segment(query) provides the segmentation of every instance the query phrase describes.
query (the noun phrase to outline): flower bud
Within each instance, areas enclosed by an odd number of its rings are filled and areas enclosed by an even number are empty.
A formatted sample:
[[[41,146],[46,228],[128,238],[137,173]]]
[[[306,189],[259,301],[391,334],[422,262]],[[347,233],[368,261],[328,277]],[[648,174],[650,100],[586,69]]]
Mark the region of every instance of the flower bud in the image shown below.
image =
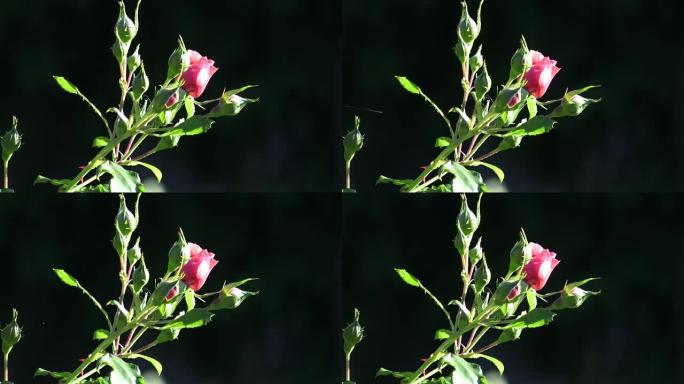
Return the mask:
[[[529,243],[529,247],[527,247],[531,252],[531,260],[524,266],[525,275],[524,280],[530,287],[536,291],[541,290],[546,284],[551,274],[560,261],[555,258],[556,253],[550,251],[535,243]]]
[[[479,225],[479,215],[476,214],[469,209],[466,198],[462,198],[462,204],[461,209],[458,218],[458,224],[457,224],[459,231],[463,232],[464,235],[470,238],[477,229]],[[478,205],[478,214],[479,212],[479,203]]]
[[[141,258],[140,264],[133,272],[131,280],[131,288],[134,294],[139,294],[149,281],[150,275],[145,263],[144,258]]]
[[[470,53],[471,48],[467,45],[465,43],[462,39],[459,38],[453,49],[457,57],[462,64],[466,64],[468,62],[467,59]]]
[[[142,251],[139,245],[140,240],[139,237],[133,247],[128,250],[127,257],[129,265],[132,265],[139,261],[142,257]]]
[[[600,100],[588,99],[583,97],[579,95],[575,95],[571,97],[564,97],[561,102],[553,111],[549,117],[554,118],[566,117],[571,116],[577,116],[581,114],[589,105],[600,102]]]
[[[481,101],[487,93],[488,93],[492,86],[492,81],[488,71],[486,63],[483,63],[483,71],[476,78],[474,84],[474,95],[476,100]]]
[[[249,297],[257,294],[258,293],[245,291],[240,289],[236,287],[231,287],[227,286],[222,289],[217,298],[213,301],[207,309],[211,310],[234,309],[241,305],[242,302]]]
[[[22,143],[22,139],[17,129],[18,125],[18,119],[15,117],[13,117],[13,125],[11,129],[4,134],[0,139],[0,144],[2,148],[2,158],[5,163],[9,162],[14,153],[21,147]]]
[[[480,45],[476,54],[471,57],[470,60],[470,67],[471,73],[476,73],[484,64],[484,58],[482,54],[482,46]]]
[[[133,73],[139,68],[142,63],[142,60],[139,51],[140,46],[138,45],[134,53],[128,57],[127,62],[128,72],[132,74]]]
[[[182,267],[183,275],[182,281],[191,289],[196,292],[202,288],[209,276],[212,270],[218,263],[218,261],[214,259],[215,254],[193,243],[188,243],[186,248],[189,253],[190,257],[187,263]]]
[[[133,80],[131,90],[131,95],[135,101],[139,101],[147,90],[149,89],[150,82],[148,77],[146,73],[144,64],[141,63],[140,70]]]
[[[462,1],[462,13],[460,21],[458,25],[458,34],[461,39],[468,45],[472,45],[475,40],[479,34],[480,28],[477,22],[471,18],[468,12],[467,3]]]
[[[512,248],[510,252],[509,274],[513,273],[519,269],[529,261],[532,257],[531,249],[528,244],[524,231],[521,230],[520,239]]]
[[[455,247],[460,255],[464,255],[468,252],[468,248],[470,243],[470,237],[467,237],[462,231],[458,230],[457,229],[457,233],[455,237],[453,242]]]
[[[351,131],[343,138],[344,156],[347,163],[350,163],[357,152],[363,148],[364,142],[364,137],[360,131],[360,118],[357,116],[355,116],[355,128]]]
[[[183,84],[183,88],[192,98],[199,98],[204,92],[213,75],[218,71],[218,68],[214,66],[215,62],[207,57],[193,50],[188,50],[184,56],[187,60],[187,69],[182,73]]]
[[[118,63],[122,64],[123,63],[127,53],[128,49],[121,41],[117,39],[112,47],[112,52]]]
[[[521,40],[521,46],[514,54],[511,59],[511,66],[509,78],[509,81],[513,81],[518,78],[526,72],[532,65],[532,58],[529,54],[529,49],[525,40],[524,37]]]
[[[481,238],[479,238],[477,243],[469,252],[469,260],[471,265],[474,265],[483,259],[484,255],[483,250],[481,246]]]
[[[177,93],[178,88],[164,88],[159,90],[152,100],[151,104],[149,109],[151,113],[158,113],[168,109],[167,104],[172,96]]]
[[[480,265],[476,270],[474,274],[473,281],[473,286],[476,294],[480,294],[489,283],[491,280],[491,272],[486,262],[486,259],[484,259]]]
[[[137,33],[137,27],[135,23],[127,16],[124,3],[120,1],[120,10],[119,17],[116,23],[115,29],[115,33],[117,37],[124,45],[128,45],[134,38]]]
[[[172,80],[176,78],[182,74],[190,65],[190,57],[186,54],[187,50],[184,43],[183,39],[179,38],[178,42],[178,46],[171,55],[168,60],[167,82]]]
[[[510,301],[509,296],[515,298],[520,292],[520,281],[519,280],[515,281],[504,281],[500,283],[495,292],[492,299],[495,305],[500,305]],[[517,289],[517,294],[513,295],[516,291]]]
[[[551,310],[574,309],[579,308],[589,297],[598,295],[600,292],[595,292],[587,291],[579,287],[575,287],[567,290],[567,288],[562,291],[560,297],[554,301],[548,309]]]
[[[168,259],[167,270],[166,274],[169,275],[173,273],[178,270],[184,262],[183,251],[187,245],[181,231],[179,234],[179,239],[173,244],[168,253]]]
[[[160,305],[164,304],[169,301],[168,297],[173,293],[178,294],[179,290],[178,286],[179,282],[177,281],[160,281],[151,296],[151,305]],[[171,298],[175,297],[174,294]]]
[[[364,329],[359,322],[360,314],[359,310],[355,309],[354,321],[348,325],[343,330],[344,350],[347,357],[350,356],[355,346],[361,342],[364,336]]]
[[[3,328],[1,333],[3,354],[8,355],[14,346],[19,342],[22,337],[22,330],[18,323],[18,311],[15,309],[13,309],[12,321]]]
[[[117,230],[120,231],[123,236],[127,238],[134,232],[138,224],[138,220],[135,214],[128,210],[126,206],[125,201],[123,197],[121,197],[119,210],[116,219],[115,225]]]
[[[527,56],[531,61],[531,67],[526,72],[524,76],[526,81],[525,88],[531,95],[538,99],[544,96],[555,76],[559,73],[560,69],[556,66],[557,62],[549,57],[546,57],[538,51],[530,51]]]
[[[492,106],[492,110],[497,113],[504,112],[511,108],[510,105],[514,101],[516,97],[520,97],[520,87],[512,87],[510,88],[505,88],[500,91],[494,102]]]

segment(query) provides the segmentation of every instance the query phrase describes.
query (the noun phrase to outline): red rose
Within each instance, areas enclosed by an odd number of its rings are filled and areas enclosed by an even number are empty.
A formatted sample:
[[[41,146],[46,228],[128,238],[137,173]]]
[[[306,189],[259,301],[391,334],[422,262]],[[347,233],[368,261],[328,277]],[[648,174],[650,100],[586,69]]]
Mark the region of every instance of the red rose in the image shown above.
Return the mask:
[[[192,50],[188,50],[187,53],[189,60],[189,68],[183,73],[182,77],[184,81],[183,88],[188,94],[194,98],[198,98],[203,94],[212,76],[217,72],[218,68],[214,66],[215,62],[197,52]]]
[[[524,76],[526,82],[525,89],[533,96],[538,99],[544,96],[548,89],[553,79],[561,69],[556,66],[557,62],[549,57],[545,57],[542,53],[533,50],[529,52],[532,58],[532,66]]]
[[[188,243],[188,247],[190,255],[190,260],[181,268],[184,274],[183,281],[188,287],[194,291],[200,290],[205,283],[211,271],[216,265],[218,261],[214,259],[215,254],[192,243]]]
[[[526,274],[524,280],[531,288],[537,291],[541,290],[547,282],[552,272],[559,263],[560,261],[555,258],[556,253],[544,248],[538,244],[533,243],[529,243],[530,249],[531,247],[532,258],[524,268]]]

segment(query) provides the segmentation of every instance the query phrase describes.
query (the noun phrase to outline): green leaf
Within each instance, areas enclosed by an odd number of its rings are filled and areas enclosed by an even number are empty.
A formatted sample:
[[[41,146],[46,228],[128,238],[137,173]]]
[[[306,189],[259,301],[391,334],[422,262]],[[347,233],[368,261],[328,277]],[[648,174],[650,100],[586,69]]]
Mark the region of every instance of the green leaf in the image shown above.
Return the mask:
[[[37,377],[48,376],[57,379],[64,379],[68,378],[71,374],[71,372],[56,372],[50,371],[40,368],[38,368],[34,374],[34,378]]]
[[[176,136],[176,137],[198,135],[206,132],[210,129],[214,122],[214,121],[204,116],[193,116],[162,134],[161,137]]]
[[[109,317],[107,313],[103,308],[97,299],[91,294],[72,276],[65,271],[60,269],[53,269],[53,270],[60,280],[69,286],[79,288],[83,294],[87,296],[100,311],[104,316],[109,327],[111,329],[112,325],[110,321]]]
[[[395,77],[402,87],[407,91],[413,94],[420,94],[422,93],[419,87],[407,78],[403,76],[395,76]]]
[[[395,267],[395,270],[402,280],[406,283],[411,286],[417,287],[421,287],[419,280],[412,275],[407,271],[403,269],[396,269]]]
[[[65,91],[71,94],[79,94],[79,92],[78,88],[66,79],[64,77],[58,76],[53,76],[53,77],[61,88]]]
[[[176,340],[178,337],[181,329],[167,329],[169,330],[164,330],[160,332],[156,339],[154,340],[155,345],[164,343],[170,341]]]
[[[573,96],[580,95],[588,91],[589,90],[596,88],[600,88],[602,86],[598,85],[592,85],[576,90],[575,90],[568,92],[565,96],[569,98],[572,98]]]
[[[479,354],[476,353],[474,354],[469,355],[469,358],[482,358],[487,360],[494,364],[498,371],[499,371],[500,375],[503,375],[504,371],[504,364],[499,360],[489,355]]]
[[[447,137],[440,137],[436,139],[435,146],[437,148],[441,148],[448,147],[450,144],[451,146],[451,139]]]
[[[526,293],[526,298],[529,310],[531,311],[534,310],[537,306],[537,300],[536,293],[533,289],[529,289]]]
[[[527,99],[527,108],[529,115],[529,119],[533,118],[538,115],[537,114],[538,110],[537,109],[536,99],[531,97]]]
[[[380,368],[376,373],[376,377],[385,376],[391,376],[395,378],[402,379],[407,379],[411,377],[413,373],[414,372],[397,372],[389,370],[384,368]]]
[[[484,162],[478,161],[474,161],[470,163],[473,166],[483,166],[489,169],[495,173],[499,180],[503,183],[505,178],[505,175],[502,169],[492,164]]]
[[[548,117],[544,116],[535,116],[535,117],[520,125],[515,128],[511,131],[505,134],[504,137],[517,136],[534,136],[543,134],[548,132],[554,128],[556,121]]]
[[[101,136],[95,138],[92,145],[94,148],[105,147],[108,145],[109,145],[109,140],[107,137],[103,137]]]
[[[476,365],[469,363],[464,359],[453,354],[448,354],[441,358],[441,362],[454,368],[452,375],[452,382],[462,384],[479,384],[482,376],[481,370],[476,369]]]
[[[161,183],[163,176],[163,174],[161,170],[155,166],[151,164],[145,162],[139,161],[129,161],[125,163],[127,164],[125,165],[135,166],[141,166],[146,168],[151,171],[157,180],[157,181]]]
[[[97,329],[93,334],[93,340],[103,340],[108,338],[109,336],[109,331],[102,329]]]
[[[459,192],[470,193],[483,191],[485,187],[480,174],[474,171],[471,171],[459,164],[452,161],[447,161],[441,168],[442,173],[449,173],[454,176],[453,185],[453,193]]]
[[[55,273],[60,279],[63,282],[69,286],[74,287],[78,287],[80,286],[78,282],[75,278],[65,271],[60,269],[52,269]]]
[[[522,332],[523,328],[510,328],[512,329],[507,329],[503,330],[496,341],[497,345],[505,343],[519,339]]]
[[[407,271],[403,269],[399,269],[395,268],[395,270],[401,279],[408,285],[422,289],[424,293],[428,295],[445,315],[450,325],[453,327],[453,322],[449,313],[439,299],[435,296],[414,276]]]
[[[189,97],[185,99],[184,104],[184,105],[188,119],[189,118],[193,117],[195,114],[195,107],[194,100]]]
[[[75,94],[81,97],[83,101],[87,103],[90,107],[98,116],[107,128],[109,130],[109,124],[99,109],[83,94],[80,91],[76,86],[63,77],[59,76],[53,76],[53,77],[60,87],[65,91],[71,94]]]
[[[195,328],[203,326],[209,323],[214,315],[209,311],[204,309],[196,308],[173,320],[161,328],[165,330],[176,329],[184,329]]]
[[[98,360],[103,364],[111,367],[112,371],[110,377],[111,384],[136,384],[139,376],[132,368],[131,365],[120,358],[110,354],[106,354]]]
[[[552,321],[555,316],[554,312],[545,309],[539,308],[535,308],[535,309],[520,317],[516,319],[512,322],[505,326],[504,329],[527,328],[536,328],[544,326],[548,324]]]
[[[442,119],[448,127],[453,135],[453,129],[451,123],[439,106],[435,103],[415,84],[409,80],[405,77],[401,76],[395,76],[395,77],[404,89],[413,94],[417,94],[423,97],[425,101],[429,103]]]
[[[435,334],[434,338],[437,340],[443,340],[447,339],[452,336],[452,334],[449,330],[443,329],[438,329],[435,333]]]
[[[381,175],[376,182],[376,185],[386,184],[390,184],[401,187],[406,187],[412,184],[414,180],[410,179],[398,180],[400,179],[392,179],[388,177],[384,176]]]
[[[39,174],[34,181],[34,185],[39,184],[52,184],[50,185],[61,187],[66,185],[70,183],[72,181],[69,179],[51,179],[40,175]]]
[[[145,360],[151,364],[155,369],[156,370],[158,375],[162,374],[163,367],[161,363],[157,360],[149,356],[138,354],[133,353],[133,354],[128,355],[127,358],[134,359],[141,359]]]
[[[110,174],[112,177],[110,181],[110,189],[112,193],[131,193],[144,191],[144,187],[140,180],[140,178],[138,174],[132,171],[127,170],[121,166],[111,161],[106,161],[99,167],[100,171]]]

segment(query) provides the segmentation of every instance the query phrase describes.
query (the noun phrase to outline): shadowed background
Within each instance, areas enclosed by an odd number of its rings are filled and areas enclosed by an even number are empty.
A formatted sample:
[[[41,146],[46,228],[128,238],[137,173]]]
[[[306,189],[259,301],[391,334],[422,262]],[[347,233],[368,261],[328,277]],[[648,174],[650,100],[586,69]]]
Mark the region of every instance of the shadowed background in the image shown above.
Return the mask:
[[[259,88],[245,92],[245,97],[260,97],[262,102],[248,107],[238,116],[219,120],[207,135],[182,139],[179,148],[156,155],[150,160],[165,172],[164,184],[169,191],[337,191],[333,143],[337,144],[339,97],[335,91],[339,64],[339,7],[331,2],[302,0],[158,1],[144,0],[141,9],[141,29],[137,39],[152,85],[160,85],[166,75],[168,57],[175,48],[178,35],[182,35],[188,47],[214,59],[220,69],[201,99],[217,98],[223,88],[230,89],[257,83]],[[5,54],[0,62],[4,91],[0,96],[0,132],[10,128],[12,113],[18,116],[25,146],[13,159],[11,182],[16,191],[27,191],[38,173],[55,178],[75,177],[79,166],[90,160],[96,151],[90,147],[94,137],[107,133],[95,114],[77,97],[62,92],[50,76],[61,75],[72,81],[103,111],[119,102],[118,70],[110,49],[114,41],[113,29],[118,12],[118,1],[32,1],[29,7],[21,0],[7,0],[0,3],[0,46]],[[136,1],[126,0],[131,15]],[[144,169],[140,175],[151,177]]]
[[[525,139],[520,148],[492,157],[492,163],[503,166],[507,174],[506,187],[512,191],[678,191],[684,189],[684,155],[680,149],[684,141],[684,122],[680,111],[684,104],[681,90],[684,85],[684,37],[679,28],[682,2],[673,0],[645,1],[635,0],[580,0],[571,2],[541,0],[497,1],[487,0],[483,9],[483,31],[479,39],[495,86],[503,84],[508,76],[510,58],[519,46],[520,35],[524,35],[531,49],[536,49],[558,61],[561,70],[544,99],[549,100],[561,97],[566,89],[576,89],[597,83],[604,86],[587,94],[590,98],[604,98],[602,103],[591,107],[578,118],[562,119],[554,131],[541,137]],[[432,108],[419,97],[403,90],[392,76],[403,75],[415,82],[445,111],[461,102],[460,65],[452,49],[456,40],[456,27],[460,17],[460,0],[403,0],[381,1],[350,0],[344,2],[344,105],[381,110],[380,114],[344,108],[343,132],[352,129],[354,113],[361,116],[367,147],[358,154],[353,167],[354,186],[361,191],[375,189],[374,182],[380,174],[399,179],[417,177],[421,166],[434,159],[438,151],[432,147],[436,138],[449,132]],[[468,0],[475,15],[478,1]],[[485,169],[484,176],[494,177]]]
[[[177,227],[182,227],[188,239],[216,253],[219,262],[201,292],[217,291],[224,281],[232,282],[248,277],[261,278],[244,289],[262,291],[258,296],[248,299],[236,310],[218,312],[209,326],[181,332],[179,340],[152,349],[149,354],[163,363],[165,383],[271,383],[334,382],[338,376],[336,370],[339,322],[338,239],[340,220],[339,197],[289,196],[266,198],[239,195],[225,196],[212,195],[194,198],[188,196],[166,195],[153,198],[142,196],[139,235],[152,279],[161,276],[166,268],[168,250],[176,239]],[[103,303],[119,295],[118,262],[110,241],[114,233],[113,222],[118,206],[117,196],[41,197],[4,196],[0,208],[0,245],[3,268],[3,291],[0,297],[0,325],[9,321],[12,307],[19,309],[24,338],[12,353],[10,375],[15,383],[29,383],[36,367],[57,371],[73,369],[97,345],[91,339],[94,329],[107,327],[99,312],[79,290],[61,284],[50,268],[61,268],[71,273]],[[152,371],[151,366],[141,360],[141,368]],[[38,383],[55,382],[39,378]]]
[[[542,292],[558,291],[566,283],[597,276],[602,279],[585,286],[589,290],[602,290],[602,295],[590,299],[579,309],[560,312],[554,321],[546,327],[524,331],[520,340],[492,349],[489,354],[504,361],[506,378],[510,384],[533,384],[683,382],[684,340],[681,327],[684,316],[681,294],[683,279],[684,229],[679,216],[684,202],[680,197],[620,195],[611,196],[599,195],[486,195],[482,203],[482,223],[478,232],[494,279],[503,275],[508,267],[509,252],[523,226],[529,239],[555,251],[561,261]],[[361,324],[366,327],[366,338],[355,350],[352,360],[352,378],[361,383],[397,383],[387,378],[372,380],[379,367],[399,371],[418,369],[421,359],[432,353],[439,343],[433,340],[434,332],[447,324],[443,314],[423,292],[402,282],[392,268],[406,268],[445,303],[461,295],[460,258],[452,243],[460,201],[458,196],[408,197],[395,195],[383,198],[351,196],[345,197],[344,252],[344,324],[351,322],[354,306],[361,310]],[[479,361],[485,370],[496,371],[487,361]]]

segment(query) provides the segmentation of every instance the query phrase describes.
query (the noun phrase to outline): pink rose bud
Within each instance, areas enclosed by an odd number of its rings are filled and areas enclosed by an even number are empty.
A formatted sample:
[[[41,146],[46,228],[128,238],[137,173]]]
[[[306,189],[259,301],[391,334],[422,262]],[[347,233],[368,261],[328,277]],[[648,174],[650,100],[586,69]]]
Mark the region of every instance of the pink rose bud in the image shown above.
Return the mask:
[[[516,285],[510,292],[507,297],[506,299],[509,301],[513,300],[514,299],[520,294],[520,286],[518,285]]]
[[[183,73],[182,77],[184,81],[183,88],[188,94],[194,98],[199,98],[205,90],[211,78],[216,72],[218,68],[214,66],[214,61],[202,56],[197,52],[192,50],[188,50],[187,53],[189,60],[189,68]]]
[[[200,290],[205,283],[211,271],[216,265],[218,261],[214,259],[215,254],[193,243],[188,243],[187,247],[188,247],[190,255],[190,260],[181,268],[184,274],[183,281],[188,287],[194,291]]]
[[[547,282],[552,272],[559,263],[560,261],[555,258],[556,253],[550,251],[535,243],[528,243],[531,250],[532,258],[524,268],[526,274],[524,281],[533,289],[537,291],[541,290]]]
[[[178,92],[174,92],[169,98],[165,104],[166,108],[170,108],[175,105],[178,101],[179,95],[178,97]]]
[[[517,92],[510,100],[508,104],[508,107],[511,108],[515,107],[521,100],[521,93],[519,92]]]
[[[561,69],[556,66],[557,62],[537,51],[532,50],[528,53],[532,56],[532,66],[524,76],[526,82],[525,89],[529,91],[535,98],[540,99],[547,91],[553,79]]]
[[[170,301],[177,296],[178,292],[178,289],[176,284],[170,291],[169,291],[165,299],[168,301]]]

